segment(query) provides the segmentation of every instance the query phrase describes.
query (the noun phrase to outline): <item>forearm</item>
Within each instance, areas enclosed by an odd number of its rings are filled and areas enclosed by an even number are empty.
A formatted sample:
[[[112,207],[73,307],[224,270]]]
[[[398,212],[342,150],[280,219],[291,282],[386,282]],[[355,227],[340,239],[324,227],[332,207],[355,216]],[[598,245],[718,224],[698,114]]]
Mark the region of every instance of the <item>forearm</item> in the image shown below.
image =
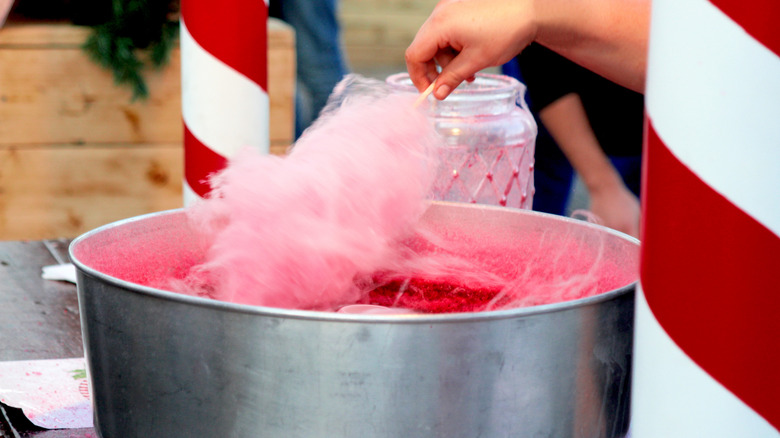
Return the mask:
[[[433,95],[442,100],[459,84],[484,68],[501,65],[513,57],[534,40],[618,83],[640,92],[644,90],[645,70],[649,29],[650,0],[474,0],[454,1],[442,0],[419,30],[406,52],[406,60],[411,79],[421,92],[432,82],[437,84]],[[436,64],[441,67],[441,73],[437,72]]]
[[[580,176],[587,188],[590,195],[590,210],[603,221],[603,225],[610,227],[637,237],[639,233],[639,218],[640,214],[639,201],[628,189],[623,182],[621,177],[601,148],[593,132],[578,95],[569,93],[541,110],[540,118]]]
[[[601,148],[589,124],[586,114],[579,98],[576,94],[568,94],[555,101],[540,111],[540,118],[542,122],[579,175],[590,192],[596,192],[610,189],[622,184],[622,180]]]
[[[534,0],[537,29],[535,41],[553,50],[579,64],[617,83],[639,92],[644,91],[651,0]]]

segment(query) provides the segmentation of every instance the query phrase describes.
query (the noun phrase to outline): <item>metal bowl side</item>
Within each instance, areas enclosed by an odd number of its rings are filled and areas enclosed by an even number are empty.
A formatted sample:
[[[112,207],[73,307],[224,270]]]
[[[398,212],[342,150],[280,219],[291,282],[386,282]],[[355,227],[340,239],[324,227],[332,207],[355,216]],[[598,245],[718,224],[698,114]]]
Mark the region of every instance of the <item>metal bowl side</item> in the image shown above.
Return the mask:
[[[71,248],[78,271],[78,291],[84,341],[94,400],[96,429],[103,438],[124,436],[169,437],[214,434],[222,436],[322,437],[477,436],[622,437],[627,429],[634,294],[634,283],[595,297],[552,305],[471,314],[363,316],[264,308],[225,303],[153,289],[108,276],[79,260],[79,245],[115,228],[156,222],[163,227],[149,227],[151,234],[181,227],[182,223],[160,217],[183,215],[181,211],[156,214],[99,229],[76,240]],[[531,228],[556,219],[538,215],[449,204],[434,204],[429,220],[499,222],[520,214]],[[616,234],[615,239],[636,246],[636,242]],[[574,227],[591,226],[573,222]]]

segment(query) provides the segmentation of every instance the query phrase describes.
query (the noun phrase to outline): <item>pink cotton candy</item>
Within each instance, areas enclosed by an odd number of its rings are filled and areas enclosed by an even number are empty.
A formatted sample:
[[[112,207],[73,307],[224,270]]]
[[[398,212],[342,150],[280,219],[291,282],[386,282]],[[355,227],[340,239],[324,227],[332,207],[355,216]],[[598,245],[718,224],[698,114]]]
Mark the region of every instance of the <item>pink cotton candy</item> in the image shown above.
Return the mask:
[[[126,267],[111,265],[121,278],[164,289],[237,303],[294,309],[335,311],[345,305],[372,304],[426,313],[485,311],[569,301],[624,287],[636,280],[636,246],[614,246],[602,231],[553,220],[527,228],[495,219],[505,210],[482,211],[477,219],[466,220],[457,214],[445,220],[424,217],[446,146],[423,111],[414,108],[415,95],[385,95],[387,91],[356,79],[344,82],[325,114],[299,140],[286,157],[269,156],[247,149],[231,160],[227,168],[212,178],[213,194],[188,210],[190,237],[183,242],[150,242],[144,245],[149,254],[141,264],[126,258]],[[181,257],[168,257],[178,244],[187,249]],[[155,266],[169,263],[173,266],[151,270],[145,265],[154,261]]]
[[[617,239],[603,231],[584,226],[569,226],[563,221],[549,221],[549,229],[519,228],[491,223],[491,218],[486,216],[483,227],[470,223],[462,224],[455,222],[427,224],[424,220],[418,225],[416,234],[408,239],[398,251],[405,254],[364,282],[363,288],[367,291],[359,303],[403,308],[423,313],[442,313],[496,310],[556,303],[588,297],[627,286],[637,279],[638,246],[628,244],[616,245]]]
[[[384,97],[356,97],[344,102],[339,109],[323,117],[299,139],[287,157],[277,157],[246,150],[230,161],[229,166],[212,179],[213,195],[196,205],[188,214],[206,249],[204,262],[193,267],[183,282],[175,285],[175,289],[232,302],[286,308],[326,310],[359,300],[361,292],[353,279],[387,265],[394,257],[395,243],[408,235],[426,207],[426,198],[436,170],[436,152],[441,140],[422,111],[413,108],[414,95],[392,95]]]

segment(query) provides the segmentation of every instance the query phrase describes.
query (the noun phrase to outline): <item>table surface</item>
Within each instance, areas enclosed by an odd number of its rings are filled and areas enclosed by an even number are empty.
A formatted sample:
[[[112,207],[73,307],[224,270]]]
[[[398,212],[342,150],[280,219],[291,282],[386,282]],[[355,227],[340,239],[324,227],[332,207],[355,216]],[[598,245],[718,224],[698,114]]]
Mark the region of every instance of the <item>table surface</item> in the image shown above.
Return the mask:
[[[0,241],[0,361],[33,360],[83,357],[83,346],[81,336],[76,286],[66,282],[41,279],[41,270],[43,266],[69,262],[68,249],[69,239],[39,241]],[[44,430],[29,423],[19,410],[0,405],[0,438],[22,438],[26,437],[45,438],[97,438],[94,429]]]

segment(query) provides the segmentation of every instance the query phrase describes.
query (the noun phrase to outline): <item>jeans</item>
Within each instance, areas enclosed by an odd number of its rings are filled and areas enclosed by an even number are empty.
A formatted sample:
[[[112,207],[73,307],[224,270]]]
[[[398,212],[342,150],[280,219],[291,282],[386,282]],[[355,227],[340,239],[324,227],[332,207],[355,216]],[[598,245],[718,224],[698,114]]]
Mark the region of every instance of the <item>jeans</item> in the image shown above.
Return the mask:
[[[340,29],[337,14],[337,0],[271,0],[269,15],[282,19],[295,29],[297,67],[296,108],[295,137],[298,138],[301,134],[318,116],[334,87],[348,71],[341,51]]]

